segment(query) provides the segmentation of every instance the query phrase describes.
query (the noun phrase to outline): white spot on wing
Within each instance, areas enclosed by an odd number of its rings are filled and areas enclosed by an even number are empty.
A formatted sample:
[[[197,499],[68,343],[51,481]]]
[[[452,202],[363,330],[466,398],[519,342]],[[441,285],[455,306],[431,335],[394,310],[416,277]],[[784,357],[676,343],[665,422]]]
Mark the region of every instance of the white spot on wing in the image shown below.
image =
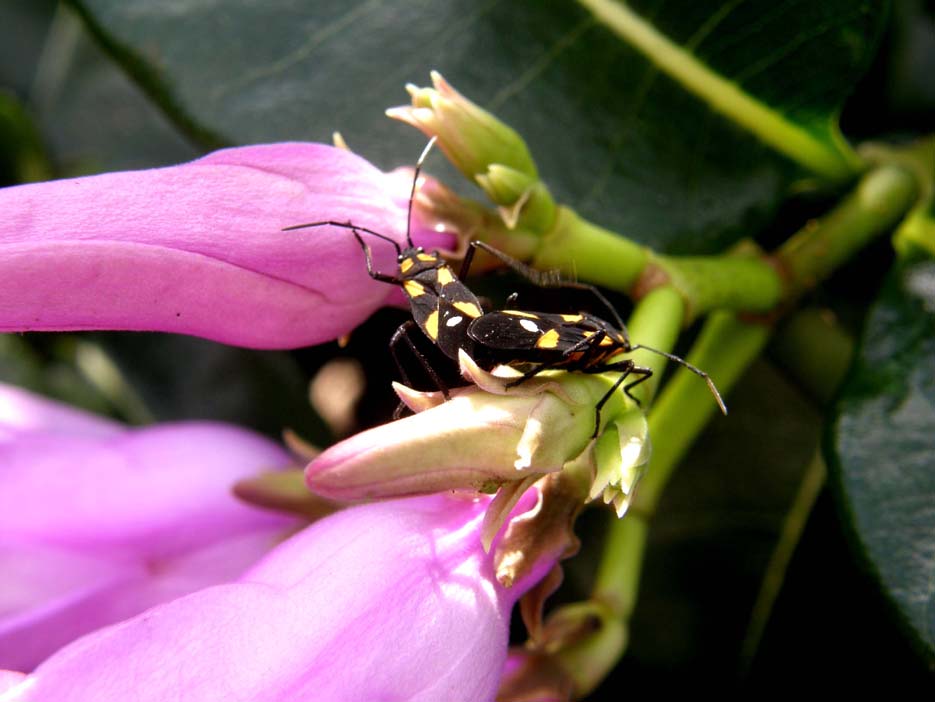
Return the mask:
[[[450,318],[446,322],[446,326],[450,328],[451,327],[455,327],[463,321],[463,316],[455,316]]]
[[[520,319],[520,325],[525,329],[530,332],[537,333],[540,331],[536,323],[528,319]]]

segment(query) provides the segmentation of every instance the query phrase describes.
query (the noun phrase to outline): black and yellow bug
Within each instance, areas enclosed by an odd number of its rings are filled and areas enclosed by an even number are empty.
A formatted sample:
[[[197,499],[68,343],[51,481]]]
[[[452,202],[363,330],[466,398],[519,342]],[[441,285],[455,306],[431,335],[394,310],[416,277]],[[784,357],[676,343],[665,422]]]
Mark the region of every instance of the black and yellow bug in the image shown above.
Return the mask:
[[[437,251],[430,253],[412,243],[411,224],[413,200],[423,162],[434,142],[434,137],[426,147],[416,165],[407,214],[406,248],[384,234],[346,222],[329,220],[285,227],[284,231],[323,226],[333,226],[349,229],[364,252],[368,275],[377,281],[400,286],[408,298],[413,319],[402,324],[392,336],[389,346],[404,382],[411,384],[395,348],[403,340],[440,390],[449,398],[448,387],[408,335],[414,325],[455,364],[462,349],[482,368],[489,371],[501,365],[521,370],[522,375],[508,383],[508,387],[518,385],[546,370],[561,370],[591,374],[619,372],[620,376],[595,406],[595,435],[599,432],[601,408],[630,375],[637,375],[637,379],[624,387],[624,392],[633,399],[632,388],[652,376],[652,369],[637,365],[632,359],[612,360],[617,355],[644,348],[680,364],[705,379],[721,410],[726,414],[726,408],[711,378],[705,373],[677,356],[645,346],[631,344],[625,326],[614,308],[598,289],[591,285],[562,280],[555,271],[539,271],[482,242],[471,242],[458,277]],[[615,325],[588,313],[558,314],[511,309],[484,312],[476,295],[459,279],[466,276],[477,248],[489,253],[539,287],[568,287],[589,291],[609,310],[615,321]],[[368,234],[391,244],[396,249],[398,268],[396,276],[374,270],[371,250],[361,233]]]
[[[601,409],[628,377],[639,376],[623,387],[625,394],[639,404],[639,400],[631,394],[631,389],[653,376],[653,369],[636,364],[632,359],[612,360],[621,354],[643,349],[662,355],[704,378],[723,413],[727,413],[726,406],[709,375],[677,356],[642,345],[632,345],[621,321],[617,327],[591,314],[557,314],[533,312],[522,310],[501,310],[487,313],[471,322],[467,333],[473,343],[474,360],[482,368],[490,369],[498,365],[505,365],[521,371],[522,375],[507,383],[507,387],[518,385],[544,371],[559,370],[589,374],[620,373],[619,377],[595,405],[595,420],[594,437],[599,432]]]

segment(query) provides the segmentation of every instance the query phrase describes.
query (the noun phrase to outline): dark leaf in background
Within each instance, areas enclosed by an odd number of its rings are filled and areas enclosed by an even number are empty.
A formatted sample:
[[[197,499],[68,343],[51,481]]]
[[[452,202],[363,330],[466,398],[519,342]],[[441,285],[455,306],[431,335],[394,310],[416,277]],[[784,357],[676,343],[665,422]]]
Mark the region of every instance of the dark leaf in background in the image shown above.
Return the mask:
[[[619,699],[609,693],[624,688],[655,692],[671,698],[702,690],[724,689],[736,684],[741,673],[741,646],[763,574],[802,476],[818,442],[820,424],[815,410],[776,371],[761,361],[750,369],[727,400],[732,413],[726,418],[717,417],[699,438],[665,492],[651,526],[649,546],[632,623],[628,655],[601,689],[606,694],[598,700]],[[789,656],[794,652],[784,648],[778,655]],[[676,669],[681,675],[666,675]]]
[[[854,97],[848,101],[841,120],[842,129],[854,141],[881,139],[889,140],[910,138],[914,135],[930,133],[935,122],[935,81],[931,80],[935,72],[935,2],[931,0],[900,0],[892,4],[887,28],[875,61],[858,85]]]
[[[332,131],[341,131],[353,149],[385,168],[413,162],[423,138],[383,118],[384,108],[406,102],[404,82],[427,83],[430,69],[439,69],[456,87],[518,129],[528,140],[543,175],[560,199],[595,221],[662,250],[688,252],[715,251],[752,230],[773,207],[796,170],[784,159],[671,81],[580,4],[458,0],[407,0],[391,3],[284,0],[178,4],[119,0],[74,0],[76,5],[108,48],[188,131],[216,144],[299,139],[330,142]],[[634,9],[697,59],[811,135],[824,149],[840,150],[834,135],[837,111],[872,56],[885,6],[872,0],[777,3],[767,1],[668,3],[655,0],[633,3]]]
[[[165,116],[119,66],[112,61],[87,34],[80,19],[64,5],[36,0],[5,0],[0,6],[0,89],[11,91],[32,118],[59,176],[148,167],[182,162],[196,157],[200,152],[187,143]]]
[[[844,388],[828,444],[836,487],[840,492],[858,546],[881,585],[930,661],[935,662],[935,528],[935,262],[928,260],[895,266],[867,320],[857,362]]]
[[[192,337],[150,333],[113,333],[82,336],[99,346],[115,364],[149,415],[148,421],[163,421],[183,419],[206,419],[230,422],[250,427],[279,439],[283,428],[291,428],[309,441],[320,446],[330,443],[330,434],[309,404],[307,389],[309,379],[289,353],[235,348]]]

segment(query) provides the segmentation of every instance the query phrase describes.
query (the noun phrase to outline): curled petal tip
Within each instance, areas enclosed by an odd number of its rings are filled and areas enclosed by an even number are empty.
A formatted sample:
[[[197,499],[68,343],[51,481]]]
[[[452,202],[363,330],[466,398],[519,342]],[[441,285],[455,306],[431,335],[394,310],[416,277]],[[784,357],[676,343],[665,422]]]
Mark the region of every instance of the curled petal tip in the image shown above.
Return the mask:
[[[403,403],[412,411],[418,413],[440,405],[445,401],[444,395],[440,392],[427,392],[415,390],[401,383],[394,381],[392,385],[393,390]]]

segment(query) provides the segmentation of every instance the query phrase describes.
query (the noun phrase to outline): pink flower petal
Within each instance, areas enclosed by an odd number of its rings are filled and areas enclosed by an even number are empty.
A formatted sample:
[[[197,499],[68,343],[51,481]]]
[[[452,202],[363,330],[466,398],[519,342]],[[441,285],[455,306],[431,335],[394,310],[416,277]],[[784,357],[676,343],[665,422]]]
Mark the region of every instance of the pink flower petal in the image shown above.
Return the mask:
[[[126,598],[117,597],[121,591],[131,591],[145,585],[148,577],[144,564],[96,557],[60,548],[33,543],[11,543],[0,537],[0,569],[3,593],[0,597],[0,665],[21,670],[30,670],[53,651],[93,629],[120,620],[140,611],[139,607],[125,608]]]
[[[279,446],[250,432],[219,424],[189,422],[133,430],[10,387],[0,385],[0,667],[32,668],[57,649],[87,632],[126,618],[156,604],[237,577],[297,524],[293,519],[243,505],[229,492],[236,480],[289,464],[290,458]]]
[[[360,248],[347,230],[328,227],[283,233],[282,227],[317,220],[350,221],[402,240],[406,224],[406,207],[399,202],[397,181],[349,152],[318,144],[286,143],[222,150],[185,165],[28,185],[0,190],[0,331],[109,329],[154,330],[192,334],[242,346],[284,348],[318,343],[344,335],[382,304],[395,288],[369,279]],[[376,265],[392,272],[396,263],[390,246],[374,247]]]
[[[0,670],[0,694],[17,685],[24,679],[25,675],[19,672],[7,670]]]
[[[119,556],[165,558],[243,531],[272,524],[283,524],[283,517],[243,505],[229,493],[229,487],[239,479],[289,463],[289,457],[283,450],[260,436],[221,424],[188,422],[125,431],[107,439],[29,434],[0,444],[0,534]]]
[[[117,422],[76,410],[13,386],[0,384],[0,441],[19,433],[30,431],[37,431],[48,433],[74,434],[84,436],[108,436],[117,434],[125,430]]]
[[[524,590],[553,565],[544,562],[530,581],[506,590],[493,577],[492,558],[480,547],[479,532],[487,500],[459,500],[440,495],[361,506],[331,516],[285,542],[235,584],[212,587],[153,609],[129,621],[85,637],[53,656],[5,699],[12,701],[161,702],[168,699],[205,702],[231,698],[271,702],[311,699],[332,702],[370,700],[442,701],[494,699],[506,656],[510,608]]]

